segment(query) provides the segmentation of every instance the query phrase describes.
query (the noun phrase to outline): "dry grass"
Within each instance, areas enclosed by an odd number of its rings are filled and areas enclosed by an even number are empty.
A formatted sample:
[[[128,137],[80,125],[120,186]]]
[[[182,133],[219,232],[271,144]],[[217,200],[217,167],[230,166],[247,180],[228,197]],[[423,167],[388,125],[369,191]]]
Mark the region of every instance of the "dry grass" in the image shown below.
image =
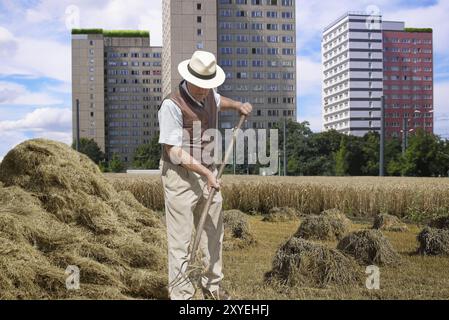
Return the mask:
[[[374,218],[373,229],[375,229],[387,231],[391,231],[402,232],[407,230],[407,226],[403,223],[402,223],[398,217],[386,214],[379,214]]]
[[[272,207],[291,207],[304,214],[318,214],[326,209],[337,208],[351,216],[372,217],[380,213],[385,213],[400,217],[406,217],[421,221],[427,220],[445,212],[449,213],[449,179],[445,178],[379,177],[277,177],[239,176],[225,175],[223,179],[223,192],[225,209],[238,209],[244,212],[250,212],[268,214]],[[163,196],[159,176],[138,176],[122,174],[108,174],[107,177],[121,190],[130,190],[138,200],[146,206],[158,210],[163,210]]]
[[[388,239],[378,230],[361,230],[349,234],[340,241],[337,246],[338,249],[352,256],[361,263],[367,265],[374,265],[378,266],[385,265],[396,265],[401,262],[401,258],[392,246]]]
[[[0,299],[60,299],[83,298],[102,299],[167,298],[166,245],[164,229],[155,213],[141,205],[128,191],[116,191],[104,177],[96,165],[85,156],[74,151],[67,144],[41,139],[34,139],[21,143],[7,154],[0,165],[0,278]],[[67,290],[65,269],[70,265],[76,265],[80,271],[80,290]]]
[[[262,216],[254,216],[249,219],[252,230],[259,241],[257,250],[247,249],[228,251],[224,254],[225,285],[236,299],[446,299],[449,295],[449,278],[446,273],[449,268],[449,261],[448,257],[422,256],[415,253],[419,245],[416,239],[419,229],[416,225],[409,225],[409,231],[400,233],[396,232],[383,232],[404,261],[399,267],[385,266],[380,266],[380,290],[369,290],[365,288],[365,277],[359,285],[348,288],[331,287],[327,288],[314,288],[310,286],[296,286],[292,287],[280,284],[272,286],[263,281],[264,274],[272,269],[272,262],[279,247],[288,240],[297,228],[297,222],[266,223],[262,221]],[[353,224],[352,231],[363,230],[370,228],[370,222],[361,224]],[[337,243],[333,241],[319,242],[331,248],[335,248]]]
[[[228,210],[224,212],[223,218],[224,226],[224,238],[223,249],[226,250],[239,249],[244,248],[250,246],[254,246],[257,242],[255,238],[250,229],[248,220],[248,216],[238,210]]]

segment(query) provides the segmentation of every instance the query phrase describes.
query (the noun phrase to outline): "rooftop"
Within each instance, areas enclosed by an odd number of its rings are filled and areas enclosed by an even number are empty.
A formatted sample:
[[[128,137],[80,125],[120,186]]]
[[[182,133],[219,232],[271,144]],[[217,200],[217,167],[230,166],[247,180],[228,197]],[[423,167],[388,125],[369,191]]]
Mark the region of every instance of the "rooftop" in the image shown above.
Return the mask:
[[[113,30],[93,29],[72,29],[72,34],[101,34],[106,37],[141,37],[148,38],[149,36],[149,31],[133,30]]]
[[[371,14],[364,11],[348,11],[336,19],[331,23],[324,28],[323,32],[325,32],[328,30],[340,21],[349,16],[364,16],[364,17],[368,16],[372,16],[381,17],[381,15],[380,13],[376,15]]]

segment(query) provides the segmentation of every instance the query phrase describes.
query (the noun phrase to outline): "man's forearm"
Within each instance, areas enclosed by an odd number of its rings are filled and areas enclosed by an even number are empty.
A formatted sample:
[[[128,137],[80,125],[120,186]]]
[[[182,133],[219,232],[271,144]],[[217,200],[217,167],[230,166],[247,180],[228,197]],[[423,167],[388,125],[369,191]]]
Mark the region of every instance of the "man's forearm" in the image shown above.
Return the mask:
[[[171,158],[184,167],[189,170],[197,173],[202,176],[206,177],[213,173],[204,166],[187,152],[180,147],[176,146],[171,146],[165,145],[164,148],[167,148],[168,154]]]
[[[242,104],[241,102],[235,100],[222,96],[220,98],[220,109],[232,109],[238,111],[240,111]]]

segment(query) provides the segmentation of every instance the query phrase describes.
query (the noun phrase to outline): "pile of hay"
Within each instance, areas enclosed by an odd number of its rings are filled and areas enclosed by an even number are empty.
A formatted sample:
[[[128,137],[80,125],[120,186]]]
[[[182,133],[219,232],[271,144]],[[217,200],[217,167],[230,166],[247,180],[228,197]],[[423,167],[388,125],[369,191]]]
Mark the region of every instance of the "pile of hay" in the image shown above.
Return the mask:
[[[392,215],[384,214],[379,214],[374,218],[373,229],[398,232],[404,232],[408,230],[406,224],[402,223],[398,217]]]
[[[443,229],[448,229],[449,231],[449,216],[441,216],[430,221],[428,225],[432,228]]]
[[[155,214],[141,205],[128,191],[117,192],[106,180],[95,164],[86,156],[76,152],[65,144],[43,139],[33,139],[20,144],[7,154],[0,165],[0,266],[0,299],[61,299],[82,298],[105,299],[140,298],[167,298],[166,283],[166,244],[163,226]],[[77,266],[80,271],[80,290],[67,290],[66,283],[68,276],[65,271],[69,265]]]
[[[418,234],[417,239],[420,245],[418,252],[424,255],[449,255],[449,229],[441,229],[426,227]]]
[[[307,286],[323,288],[329,286],[353,286],[360,283],[361,275],[358,265],[352,258],[347,256],[335,249],[330,249],[320,244],[314,243],[294,236],[278,249],[274,257],[272,270],[265,275],[267,281],[269,282],[274,280],[290,286]]]
[[[357,261],[363,264],[369,265],[373,264],[378,266],[383,265],[396,265],[400,263],[401,259],[399,255],[392,246],[388,239],[384,237],[381,231],[377,230],[361,230],[350,234],[345,237],[338,243],[337,248],[342,251],[353,256]]]
[[[305,239],[322,240],[329,240],[329,241],[341,239],[349,230],[351,223],[347,217],[338,210],[328,210],[323,212],[319,215],[309,215],[304,218],[295,234],[296,237],[300,237]]]
[[[224,227],[224,238],[223,249],[226,250],[239,249],[254,245],[256,241],[253,235],[250,230],[247,216],[239,210],[226,210],[223,217]]]
[[[299,214],[296,209],[289,207],[275,207],[271,209],[270,208],[269,214],[265,215],[262,221],[271,222],[284,222],[288,221],[297,220],[299,216]]]

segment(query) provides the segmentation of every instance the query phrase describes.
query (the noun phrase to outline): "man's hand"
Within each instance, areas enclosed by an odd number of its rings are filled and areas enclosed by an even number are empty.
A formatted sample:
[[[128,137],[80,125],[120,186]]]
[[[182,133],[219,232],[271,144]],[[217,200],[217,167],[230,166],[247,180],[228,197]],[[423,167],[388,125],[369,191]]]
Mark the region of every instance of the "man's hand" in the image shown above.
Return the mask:
[[[253,108],[251,104],[247,102],[245,103],[241,103],[239,110],[242,115],[248,116],[251,112]]]
[[[210,192],[212,188],[214,188],[218,191],[220,188],[221,181],[217,179],[215,175],[211,172],[207,176],[207,183],[208,191]]]

